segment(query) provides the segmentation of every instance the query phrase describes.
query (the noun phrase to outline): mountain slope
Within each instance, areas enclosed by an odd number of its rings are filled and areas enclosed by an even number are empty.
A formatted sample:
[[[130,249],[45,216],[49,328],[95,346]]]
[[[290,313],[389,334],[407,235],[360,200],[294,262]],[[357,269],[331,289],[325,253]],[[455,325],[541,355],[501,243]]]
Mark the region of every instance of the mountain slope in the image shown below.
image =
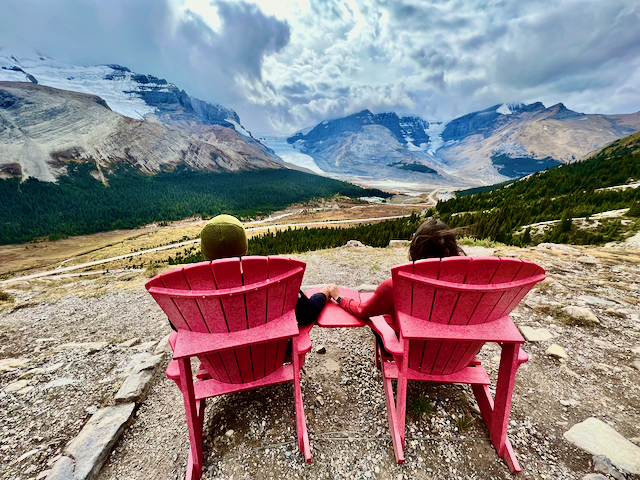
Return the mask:
[[[588,115],[572,111],[561,104],[546,108],[541,102],[528,105],[522,104],[495,105],[482,111],[471,113],[455,119],[446,124],[428,122],[418,117],[400,117],[393,113],[375,115],[368,110],[343,118],[323,122],[312,129],[300,132],[288,138],[287,142],[303,154],[311,156],[319,168],[326,172],[343,173],[380,178],[408,179],[434,184],[465,185],[488,185],[523,176],[581,158],[603,145],[640,129],[640,113],[625,115]]]
[[[299,132],[288,138],[287,142],[303,153],[312,157],[319,168],[326,172],[365,176],[375,178],[421,181],[433,183],[457,183],[433,159],[426,150],[431,143],[429,135],[429,123],[418,117],[400,117],[394,113],[384,113],[375,115],[367,109],[356,114],[344,118],[323,122],[307,132]]]
[[[179,130],[160,124],[130,118],[113,112],[100,97],[56,89],[31,83],[0,82],[0,176],[4,178],[11,176],[33,177],[46,181],[55,181],[58,176],[66,174],[72,162],[89,163],[95,166],[95,176],[105,182],[105,172],[118,165],[128,165],[149,173],[171,170],[180,164],[192,169],[207,171],[234,171],[261,168],[281,168],[280,164],[245,142],[234,130],[218,126],[202,126],[209,130],[208,136],[217,135],[223,139],[214,144],[190,136]]]
[[[539,102],[529,105],[520,104],[511,106],[499,105],[455,119],[448,123],[442,134],[444,145],[435,154],[444,161],[449,168],[463,176],[476,176],[486,182],[495,183],[511,178],[523,176],[548,167],[577,160],[601,146],[640,129],[640,112],[628,115],[611,115],[583,114],[569,110],[561,103],[548,108]]]
[[[615,141],[583,161],[573,163],[519,180],[509,185],[487,192],[464,196],[437,204],[436,210],[442,219],[453,227],[468,227],[467,232],[482,238],[489,238],[508,243],[527,244],[532,240],[523,238],[523,232],[516,234],[521,227],[535,223],[562,220],[559,230],[547,233],[551,236],[537,241],[584,243],[602,243],[615,239],[623,223],[615,224],[606,231],[602,231],[602,221],[587,222],[590,227],[585,230],[572,228],[571,218],[588,218],[596,213],[633,207],[640,199],[640,189],[637,182],[640,177],[640,131],[631,135]]]

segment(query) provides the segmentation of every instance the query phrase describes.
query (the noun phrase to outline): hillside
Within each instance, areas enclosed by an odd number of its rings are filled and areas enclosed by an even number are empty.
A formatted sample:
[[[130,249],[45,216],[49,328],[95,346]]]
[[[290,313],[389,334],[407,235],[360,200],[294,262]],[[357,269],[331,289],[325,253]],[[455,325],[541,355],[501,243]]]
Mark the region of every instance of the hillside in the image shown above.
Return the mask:
[[[196,170],[216,172],[250,170],[261,168],[281,168],[282,164],[273,160],[240,139],[240,135],[233,130],[219,126],[209,127],[230,138],[223,142],[209,142],[195,138],[169,126],[130,118],[113,112],[101,97],[22,82],[0,82],[0,178],[17,177],[23,179],[31,177],[51,183],[62,175],[67,175],[71,164],[90,164],[94,176],[104,182],[109,172],[120,166],[133,167],[147,174],[170,171],[180,165]]]
[[[589,244],[621,239],[622,220],[618,219],[610,223],[589,220],[590,216],[602,212],[620,209],[631,209],[627,214],[627,231],[636,231],[639,227],[636,219],[639,214],[640,189],[636,188],[640,173],[640,131],[612,143],[585,160],[536,174],[492,191],[463,196],[437,205],[436,210],[443,220],[456,227],[465,227],[468,232],[480,238],[490,238],[507,243],[526,244],[543,241],[553,241]],[[535,238],[530,238],[537,233],[521,229],[532,223],[564,220],[552,230],[543,232]],[[587,218],[586,228],[573,228],[571,218]]]
[[[105,266],[108,272],[75,277],[41,279],[4,284],[0,288],[14,297],[12,302],[0,302],[0,334],[6,347],[1,353],[0,410],[4,423],[5,462],[0,462],[0,478],[12,478],[28,470],[33,478],[48,469],[101,405],[109,405],[131,368],[154,352],[162,356],[149,390],[100,472],[97,480],[183,479],[189,446],[180,391],[163,373],[169,358],[163,338],[170,332],[166,318],[142,285],[149,278],[139,270],[119,270]],[[396,465],[388,431],[382,380],[373,363],[373,337],[368,329],[322,329],[315,326],[311,332],[313,347],[306,360],[302,382],[306,417],[314,458],[307,466],[296,453],[294,412],[290,386],[283,385],[227,396],[207,403],[205,422],[204,479],[258,477],[268,472],[275,478],[298,478],[509,479],[514,478],[492,448],[469,386],[410,383],[408,394],[410,407],[421,396],[432,408],[427,411],[409,408],[405,464]],[[466,249],[469,254],[512,256],[532,260],[546,269],[548,279],[528,294],[512,314],[517,326],[546,331],[546,340],[526,342],[523,347],[531,359],[520,367],[515,383],[509,436],[523,470],[519,477],[530,479],[581,478],[595,471],[592,456],[567,442],[562,433],[590,416],[605,421],[624,437],[639,443],[637,426],[640,377],[640,326],[638,318],[640,259],[638,251],[542,244],[534,248]],[[406,261],[405,248],[341,248],[299,254],[307,264],[304,286],[331,282],[350,287],[374,285],[388,277],[390,266]],[[478,355],[493,380],[498,370],[500,346],[488,343]],[[598,322],[585,323],[562,314],[563,306],[578,306],[592,311]],[[561,345],[568,357],[560,360],[545,353],[551,344]]]

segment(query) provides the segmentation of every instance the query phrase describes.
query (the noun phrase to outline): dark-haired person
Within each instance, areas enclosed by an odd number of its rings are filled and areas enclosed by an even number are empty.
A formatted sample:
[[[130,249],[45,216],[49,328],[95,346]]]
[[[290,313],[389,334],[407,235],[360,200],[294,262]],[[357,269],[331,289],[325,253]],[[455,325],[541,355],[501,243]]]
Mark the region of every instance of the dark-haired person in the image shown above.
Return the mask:
[[[457,243],[455,231],[439,220],[429,219],[418,228],[413,237],[409,249],[409,260],[414,261],[430,258],[440,258],[452,256],[465,256],[464,252]],[[390,278],[381,283],[376,289],[373,296],[365,302],[360,302],[356,300],[341,297],[338,287],[334,284],[328,285],[328,291],[331,296],[342,308],[358,318],[367,319],[374,316],[393,313],[394,307],[392,279]]]

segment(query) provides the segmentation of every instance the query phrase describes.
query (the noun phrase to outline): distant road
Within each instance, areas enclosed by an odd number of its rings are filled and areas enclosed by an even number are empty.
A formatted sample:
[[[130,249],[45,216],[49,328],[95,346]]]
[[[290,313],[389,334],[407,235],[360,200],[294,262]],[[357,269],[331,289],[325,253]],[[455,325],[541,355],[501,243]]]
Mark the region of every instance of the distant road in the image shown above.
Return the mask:
[[[33,279],[48,276],[55,275],[75,270],[84,268],[141,255],[148,253],[177,248],[200,242],[200,239],[196,239],[154,248],[90,262],[57,269],[1,281],[0,284]],[[361,223],[402,218],[410,216],[411,215],[400,215],[398,216],[378,217],[374,218],[345,220],[324,221],[292,224],[266,225],[246,229],[247,232],[269,229],[274,229],[292,227],[298,227],[324,225],[352,223]]]

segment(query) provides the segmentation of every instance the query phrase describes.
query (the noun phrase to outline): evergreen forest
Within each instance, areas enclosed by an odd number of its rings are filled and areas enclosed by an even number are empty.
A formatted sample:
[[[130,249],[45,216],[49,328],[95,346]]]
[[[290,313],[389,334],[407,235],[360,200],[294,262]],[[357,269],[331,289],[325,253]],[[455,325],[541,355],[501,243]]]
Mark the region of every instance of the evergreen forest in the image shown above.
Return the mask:
[[[376,189],[364,189],[352,184],[289,169],[269,169],[235,173],[207,173],[188,170],[183,168],[150,176],[133,169],[120,168],[108,177],[108,186],[92,177],[90,165],[77,165],[55,183],[44,182],[31,178],[21,183],[18,179],[0,179],[0,244],[22,243],[47,236],[52,240],[74,235],[81,235],[118,229],[130,229],[154,222],[166,222],[198,215],[207,218],[224,212],[242,218],[264,215],[296,203],[339,195],[350,197],[372,196],[387,197],[391,195]]]
[[[606,211],[629,208],[628,217],[636,216],[637,205],[640,200],[640,188],[614,189],[607,188],[640,180],[640,131],[613,143],[586,160],[565,165],[534,174],[527,178],[508,184],[503,184],[492,190],[475,192],[444,202],[438,202],[435,214],[452,227],[464,227],[465,233],[480,239],[489,239],[508,244],[523,245],[542,242],[585,244],[597,244],[619,239],[621,222],[614,221],[599,229],[578,229],[572,220],[581,217],[588,219],[591,215]],[[532,239],[530,228],[520,232],[522,226],[553,220],[561,220],[555,228],[549,230],[540,238]]]

